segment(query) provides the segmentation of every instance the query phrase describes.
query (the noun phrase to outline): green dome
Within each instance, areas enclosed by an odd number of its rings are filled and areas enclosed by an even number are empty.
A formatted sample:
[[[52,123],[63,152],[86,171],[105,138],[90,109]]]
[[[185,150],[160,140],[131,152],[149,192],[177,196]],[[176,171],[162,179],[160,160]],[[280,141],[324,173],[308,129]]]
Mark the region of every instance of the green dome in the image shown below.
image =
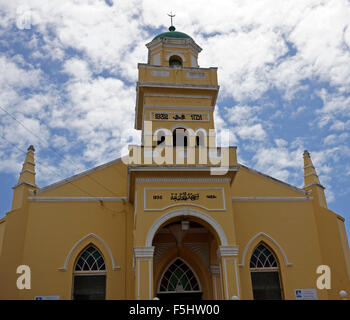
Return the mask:
[[[186,34],[181,32],[175,31],[175,27],[174,26],[170,26],[172,27],[169,27],[169,32],[165,32],[160,34],[155,37],[152,41],[156,39],[165,37],[170,38],[181,38],[193,39],[188,35]]]

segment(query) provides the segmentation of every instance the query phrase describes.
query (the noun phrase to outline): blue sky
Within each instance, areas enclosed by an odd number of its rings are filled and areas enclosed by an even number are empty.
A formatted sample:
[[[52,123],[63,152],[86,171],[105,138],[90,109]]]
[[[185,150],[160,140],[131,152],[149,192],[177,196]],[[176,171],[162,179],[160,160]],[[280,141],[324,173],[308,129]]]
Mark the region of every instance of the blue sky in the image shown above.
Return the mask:
[[[12,187],[16,184],[27,147],[32,143],[36,149],[37,184],[41,187],[116,158],[125,153],[128,144],[140,142],[140,133],[134,130],[135,86],[137,78],[137,63],[147,63],[147,50],[145,46],[155,35],[166,30],[169,25],[168,11],[176,12],[174,23],[177,29],[190,35],[203,50],[199,56],[199,64],[203,67],[217,66],[220,88],[216,109],[216,128],[231,130],[231,145],[237,145],[239,161],[245,165],[299,187],[303,186],[303,149],[309,149],[321,181],[325,187],[329,208],[345,217],[348,234],[350,230],[350,93],[350,2],[345,0],[304,0],[216,1],[214,9],[211,1],[179,0],[170,4],[165,1],[139,0],[101,1],[35,0],[29,1],[0,1],[0,151],[0,218],[11,208]]]

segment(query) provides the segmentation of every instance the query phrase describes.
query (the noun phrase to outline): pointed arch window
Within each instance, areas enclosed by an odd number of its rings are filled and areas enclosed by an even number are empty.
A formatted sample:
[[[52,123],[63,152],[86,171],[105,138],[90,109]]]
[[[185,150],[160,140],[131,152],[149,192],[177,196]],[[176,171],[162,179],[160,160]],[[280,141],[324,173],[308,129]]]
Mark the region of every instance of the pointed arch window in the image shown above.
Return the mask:
[[[190,292],[200,292],[200,288],[198,279],[194,273],[185,262],[180,259],[176,259],[168,268],[163,275],[160,283],[159,290],[160,293],[167,292],[179,293]]]
[[[106,285],[106,270],[105,261],[100,251],[93,245],[89,245],[88,247],[84,249],[77,259],[74,267],[73,282],[73,300],[101,300],[105,299]]]
[[[250,260],[250,266],[253,294],[255,300],[278,300],[282,299],[282,290],[281,285],[279,268],[278,261],[272,250],[262,243],[260,243],[254,250]]]

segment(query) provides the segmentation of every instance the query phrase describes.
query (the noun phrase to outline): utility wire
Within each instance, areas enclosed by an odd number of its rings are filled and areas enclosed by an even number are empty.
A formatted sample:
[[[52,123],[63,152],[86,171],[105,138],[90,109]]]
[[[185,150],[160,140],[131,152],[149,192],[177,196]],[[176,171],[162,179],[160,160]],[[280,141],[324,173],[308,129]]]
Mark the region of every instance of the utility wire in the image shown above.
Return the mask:
[[[34,136],[44,143],[45,146],[46,142],[40,137],[38,136],[33,132],[29,129],[20,121],[14,116],[6,110],[0,106],[1,111],[2,110],[18,123],[25,129],[29,132]],[[89,175],[86,176],[98,184],[113,195],[117,195],[115,193],[105,186],[95,179]],[[64,160],[66,159],[52,147],[50,145],[49,148],[53,151],[60,157]],[[68,158],[69,161],[75,166],[74,162],[70,159]],[[112,165],[113,170],[114,168],[119,174],[122,172],[117,171]],[[78,171],[80,169],[76,167],[75,167]]]
[[[106,209],[115,213],[121,213],[125,211],[126,210],[117,211],[106,207],[101,204],[102,201],[98,198],[74,183],[73,182],[66,179],[62,179],[62,181],[64,181],[67,183],[69,183],[77,188],[84,193],[85,193],[96,200],[103,209]],[[8,140],[2,135],[0,135],[1,139],[2,138],[21,152],[25,154],[27,154],[27,152],[23,150],[18,147],[13,143]],[[53,170],[53,168],[47,166],[41,162],[37,160],[34,161],[38,163],[43,167],[50,169],[48,170]]]

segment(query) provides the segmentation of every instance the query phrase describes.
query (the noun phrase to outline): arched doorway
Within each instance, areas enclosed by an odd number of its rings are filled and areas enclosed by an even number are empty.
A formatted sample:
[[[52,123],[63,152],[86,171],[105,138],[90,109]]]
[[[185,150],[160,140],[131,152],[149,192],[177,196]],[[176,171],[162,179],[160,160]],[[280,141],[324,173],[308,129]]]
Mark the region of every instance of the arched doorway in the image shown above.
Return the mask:
[[[153,262],[155,294],[162,300],[190,300],[211,299],[218,298],[214,295],[213,280],[213,275],[210,270],[212,266],[218,267],[219,263],[217,253],[218,244],[217,239],[205,223],[194,217],[177,216],[163,224],[155,233],[152,244],[155,248]]]
[[[189,267],[187,263],[180,258],[176,258],[165,270],[160,280],[157,292],[157,297],[163,300],[173,300],[174,298],[177,300],[200,300],[202,297],[202,292],[198,278],[194,271]]]

